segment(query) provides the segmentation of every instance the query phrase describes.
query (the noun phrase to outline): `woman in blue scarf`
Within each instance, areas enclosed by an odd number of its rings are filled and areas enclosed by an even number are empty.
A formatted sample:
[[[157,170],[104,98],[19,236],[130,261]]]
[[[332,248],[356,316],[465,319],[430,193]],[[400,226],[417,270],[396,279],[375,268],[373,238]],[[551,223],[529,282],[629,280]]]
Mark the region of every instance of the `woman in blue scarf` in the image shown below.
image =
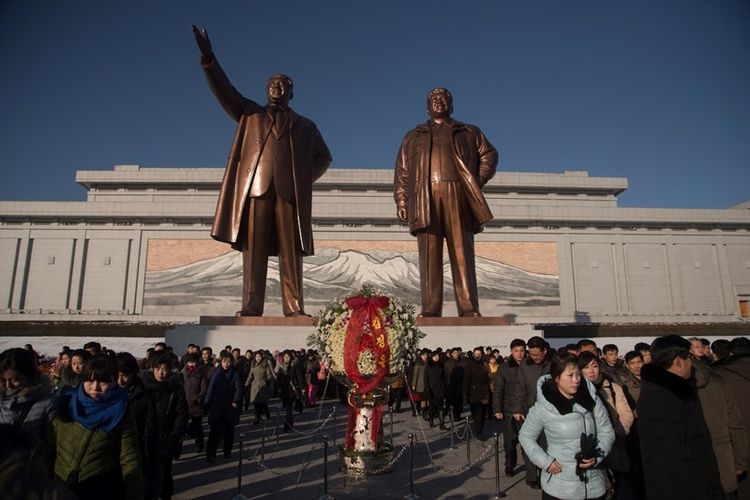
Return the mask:
[[[87,361],[81,373],[82,383],[64,395],[46,441],[46,458],[48,467],[57,479],[65,483],[81,500],[102,498],[104,494],[110,498],[129,500],[143,498],[143,480],[140,465],[135,421],[128,406],[128,393],[116,384],[116,366],[112,360],[102,357],[96,357]]]

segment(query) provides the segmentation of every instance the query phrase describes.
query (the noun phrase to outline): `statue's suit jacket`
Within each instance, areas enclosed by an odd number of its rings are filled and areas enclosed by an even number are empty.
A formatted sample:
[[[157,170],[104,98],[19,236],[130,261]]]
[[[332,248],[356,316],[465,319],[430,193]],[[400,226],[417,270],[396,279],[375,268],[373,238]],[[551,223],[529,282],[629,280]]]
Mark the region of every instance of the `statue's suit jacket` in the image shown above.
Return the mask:
[[[431,137],[428,121],[406,133],[397,157],[394,178],[394,197],[398,208],[406,208],[410,233],[414,235],[430,226],[432,214],[430,208],[430,171]],[[481,231],[484,224],[493,218],[491,211],[482,192],[482,187],[495,175],[499,154],[477,127],[456,121],[449,120],[452,131],[454,161],[470,212],[472,223],[472,230],[476,233]]]
[[[245,215],[249,195],[254,176],[261,176],[260,184],[268,188],[273,171],[262,167],[261,154],[272,133],[274,119],[266,107],[242,96],[231,84],[216,59],[201,62],[209,84],[224,109],[238,124],[232,144],[219,195],[211,235],[214,239],[231,244],[233,248],[241,250],[246,230],[244,226],[247,222]],[[313,255],[314,251],[311,219],[312,185],[327,169],[332,160],[330,153],[315,124],[310,120],[289,109],[289,136],[292,161],[291,169],[292,179],[273,179],[274,184],[292,182],[295,195],[296,222],[302,255]],[[277,243],[274,237],[271,255],[278,254]]]

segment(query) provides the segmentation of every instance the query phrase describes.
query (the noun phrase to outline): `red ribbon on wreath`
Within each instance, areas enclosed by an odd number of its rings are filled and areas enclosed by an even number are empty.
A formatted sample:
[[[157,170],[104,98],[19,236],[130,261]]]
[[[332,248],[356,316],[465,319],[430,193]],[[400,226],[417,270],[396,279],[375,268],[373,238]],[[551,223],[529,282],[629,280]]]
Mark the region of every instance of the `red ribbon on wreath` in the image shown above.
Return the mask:
[[[381,312],[389,303],[389,298],[385,296],[368,297],[356,296],[345,299],[351,313],[344,345],[344,371],[351,381],[357,384],[355,392],[361,394],[370,392],[377,387],[389,372],[390,362],[390,351],[386,332]],[[357,365],[359,354],[368,348],[375,354],[376,362],[376,374],[371,378],[364,378]]]

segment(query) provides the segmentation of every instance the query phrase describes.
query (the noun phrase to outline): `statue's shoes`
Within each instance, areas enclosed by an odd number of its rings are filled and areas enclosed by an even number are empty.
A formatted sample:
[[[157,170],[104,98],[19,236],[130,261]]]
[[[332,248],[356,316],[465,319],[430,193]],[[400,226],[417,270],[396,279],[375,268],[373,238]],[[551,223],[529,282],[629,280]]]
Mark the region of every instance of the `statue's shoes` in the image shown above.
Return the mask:
[[[254,311],[242,309],[242,310],[236,312],[235,315],[237,317],[253,317],[262,316],[262,313],[261,313]]]
[[[481,317],[482,315],[477,311],[466,311],[462,313],[461,312],[461,317]]]
[[[440,315],[436,313],[429,311],[423,311],[417,316],[420,317],[440,317]]]
[[[284,315],[287,317],[313,317],[302,310],[298,310],[300,311],[295,311]]]

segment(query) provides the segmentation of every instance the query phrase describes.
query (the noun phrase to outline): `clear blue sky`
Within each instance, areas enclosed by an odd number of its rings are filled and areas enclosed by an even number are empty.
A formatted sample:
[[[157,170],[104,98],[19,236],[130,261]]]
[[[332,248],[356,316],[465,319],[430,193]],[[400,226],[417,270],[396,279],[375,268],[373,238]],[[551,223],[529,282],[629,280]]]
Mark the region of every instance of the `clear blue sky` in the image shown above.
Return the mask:
[[[478,125],[500,152],[500,170],[543,172],[586,169],[592,176],[627,176],[631,189],[621,196],[620,206],[726,208],[750,199],[750,4],[747,0],[493,1],[336,0],[274,2],[157,0],[116,2],[96,0],[1,0],[0,5],[0,105],[3,127],[0,137],[0,200],[84,200],[84,190],[73,182],[76,169],[109,170],[116,164],[138,164],[148,167],[223,167],[235,126],[207,88],[189,25],[207,27],[218,57],[236,87],[246,96],[264,102],[264,83],[270,74],[283,71],[295,79],[294,109],[317,123],[334,156],[333,167],[391,168],[403,133],[425,119],[425,95],[431,87],[444,86],[454,91],[454,118]]]

